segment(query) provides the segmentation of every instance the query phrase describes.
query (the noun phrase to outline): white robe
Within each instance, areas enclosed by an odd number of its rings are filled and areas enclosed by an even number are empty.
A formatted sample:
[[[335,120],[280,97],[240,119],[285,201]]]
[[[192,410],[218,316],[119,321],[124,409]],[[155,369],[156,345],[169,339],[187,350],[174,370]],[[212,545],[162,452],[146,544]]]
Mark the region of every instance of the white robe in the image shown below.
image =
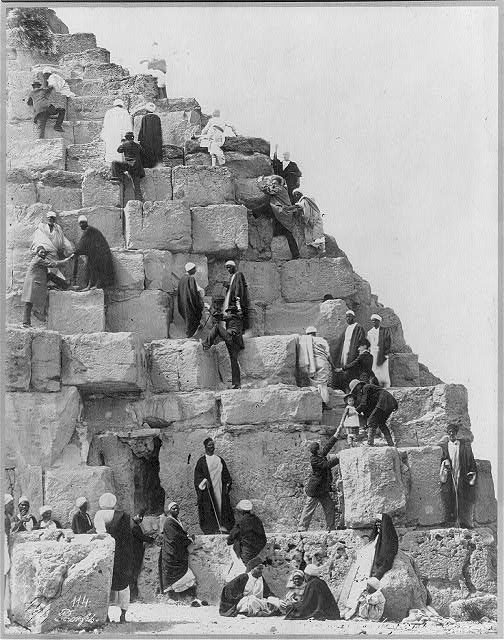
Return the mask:
[[[122,161],[122,154],[117,152],[117,148],[121,145],[121,141],[127,131],[132,131],[132,123],[130,113],[124,108],[116,106],[108,110],[105,114],[103,122],[103,126],[100,137],[105,143],[105,162]]]
[[[380,386],[387,388],[391,386],[389,371],[388,357],[386,356],[384,361],[381,365],[377,365],[379,328],[372,327],[367,334],[367,338],[370,343],[370,351],[373,356],[373,364],[372,369],[377,379]]]
[[[216,503],[215,506],[220,517],[222,511],[222,472],[223,466],[220,457],[215,454],[211,456],[205,454],[206,459]]]
[[[348,325],[345,331],[345,335],[344,342],[341,355],[341,365],[343,366],[347,364],[350,347],[351,340],[355,329],[358,324],[355,322],[350,325]]]

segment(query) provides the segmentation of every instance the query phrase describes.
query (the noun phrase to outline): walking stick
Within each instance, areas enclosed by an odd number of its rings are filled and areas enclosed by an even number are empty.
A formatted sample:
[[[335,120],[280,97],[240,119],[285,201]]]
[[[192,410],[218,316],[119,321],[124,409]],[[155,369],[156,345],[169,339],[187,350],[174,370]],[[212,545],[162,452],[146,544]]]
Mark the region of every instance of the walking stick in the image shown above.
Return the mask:
[[[458,483],[456,483],[455,478],[453,472],[453,468],[451,464],[450,465],[450,473],[451,475],[454,488],[455,495],[456,517],[456,528],[460,528],[459,510],[458,497]]]
[[[206,488],[207,488],[210,499],[215,517],[219,528],[219,533],[222,534],[220,521],[219,520],[212,496],[210,490],[209,486],[207,481],[207,485]]]

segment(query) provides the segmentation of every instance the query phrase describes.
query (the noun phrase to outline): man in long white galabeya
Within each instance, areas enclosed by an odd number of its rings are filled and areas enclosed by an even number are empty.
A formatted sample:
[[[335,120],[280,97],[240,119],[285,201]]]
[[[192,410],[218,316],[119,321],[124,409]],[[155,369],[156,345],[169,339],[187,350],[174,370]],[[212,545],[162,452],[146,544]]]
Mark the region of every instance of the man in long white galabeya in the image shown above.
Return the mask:
[[[323,338],[316,335],[317,331],[315,327],[309,326],[306,330],[306,336],[299,336],[299,349],[298,360],[300,369],[305,371],[309,379],[310,385],[317,388],[325,406],[329,401],[328,382],[331,369],[330,350],[328,342]]]
[[[72,242],[66,238],[60,225],[56,223],[56,214],[53,210],[46,213],[46,222],[40,222],[35,232],[30,250],[33,255],[37,254],[37,250],[41,245],[47,251],[47,259],[53,261],[57,261],[71,255],[74,250],[74,246]],[[48,280],[52,281],[60,288],[64,289],[68,288],[69,284],[62,272],[57,268],[48,268]]]
[[[200,146],[207,147],[212,160],[212,166],[221,165],[225,164],[225,156],[222,150],[226,137],[237,136],[235,127],[220,117],[220,110],[216,109],[198,137],[200,138]]]
[[[382,317],[375,313],[371,315],[371,319],[373,326],[367,333],[367,337],[370,343],[370,351],[373,356],[373,371],[378,381],[379,386],[386,388],[391,386],[389,371],[389,362],[388,358],[391,348],[391,339],[389,329],[381,326],[382,321]]]
[[[105,161],[110,163],[114,161],[122,162],[123,157],[117,150],[120,145],[126,133],[132,130],[131,116],[125,107],[123,100],[118,98],[114,102],[112,107],[105,114],[103,122],[103,126],[100,137],[105,143]]]

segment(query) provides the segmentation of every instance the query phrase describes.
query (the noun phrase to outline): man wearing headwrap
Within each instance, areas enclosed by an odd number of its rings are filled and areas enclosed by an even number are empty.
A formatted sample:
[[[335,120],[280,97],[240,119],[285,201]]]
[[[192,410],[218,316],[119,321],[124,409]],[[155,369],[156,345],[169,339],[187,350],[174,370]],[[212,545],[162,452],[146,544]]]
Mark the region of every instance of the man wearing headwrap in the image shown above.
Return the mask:
[[[241,311],[243,320],[243,331],[247,331],[250,327],[249,314],[250,303],[247,283],[242,272],[238,271],[236,263],[232,260],[228,260],[225,264],[226,269],[230,275],[229,283],[225,283],[226,293],[223,307],[225,311],[229,306],[235,306]]]
[[[130,585],[130,597],[132,601],[137,599],[139,595],[138,580],[143,564],[145,549],[145,544],[152,544],[156,540],[151,536],[146,535],[143,530],[141,525],[143,520],[143,512],[135,515],[132,519],[132,524],[131,528],[133,541],[132,566]]]
[[[124,105],[123,100],[118,98],[113,102],[113,107],[107,110],[104,116],[102,129],[100,137],[105,143],[105,161],[108,163],[115,161],[121,162],[123,158],[122,153],[118,152],[117,149],[126,133],[132,129],[131,117]]]
[[[149,112],[142,117],[138,138],[139,143],[142,149],[142,159],[144,168],[151,168],[162,162],[163,154],[162,136],[161,119],[155,112],[156,107],[154,103],[150,102],[145,105],[145,109]]]
[[[303,194],[299,188],[292,191],[292,202],[299,208],[304,224],[305,242],[307,246],[311,246],[318,250],[321,257],[325,252],[325,237],[323,228],[322,217],[320,210],[313,199]]]
[[[83,496],[76,499],[76,505],[78,510],[73,517],[71,527],[75,534],[80,534],[95,533],[93,524],[89,515],[87,512],[88,506],[87,498]]]
[[[348,389],[348,383],[351,373],[347,371],[342,371],[343,367],[357,359],[359,354],[358,347],[365,338],[365,333],[362,327],[355,319],[355,314],[350,308],[346,312],[346,319],[347,327],[337,340],[336,343],[331,345],[331,357],[336,369],[333,378],[333,387],[346,392]]]
[[[171,502],[168,506],[168,514],[163,525],[163,539],[161,553],[160,587],[162,593],[169,593],[172,598],[177,594],[186,595],[190,597],[195,597],[196,593],[195,587],[196,579],[192,571],[189,567],[189,553],[188,548],[194,541],[194,535],[190,536],[179,520],[179,505],[175,502]]]
[[[357,412],[363,415],[367,422],[367,429],[368,433],[367,442],[368,446],[373,446],[376,430],[380,430],[384,437],[388,446],[394,446],[392,437],[389,428],[386,423],[392,413],[397,410],[398,404],[393,395],[384,389],[374,384],[364,384],[359,381],[354,379],[349,384],[350,391],[356,399],[355,408]]]
[[[239,352],[245,348],[243,337],[243,327],[242,312],[234,305],[229,305],[223,314],[218,311],[213,314],[214,324],[203,344],[203,349],[208,350],[216,342],[218,338],[222,339],[226,345],[231,364],[232,388],[238,390],[241,386],[241,374],[238,359]],[[225,329],[221,323],[223,319],[225,323]]]
[[[202,315],[204,307],[204,302],[199,290],[195,276],[196,272],[196,265],[189,261],[185,266],[186,274],[180,278],[177,289],[177,303],[179,312],[185,323],[186,337],[192,337],[200,325]]]
[[[285,619],[305,619],[328,620],[339,620],[340,616],[339,609],[334,597],[325,581],[320,578],[320,567],[309,563],[304,570],[306,585],[302,597],[298,602],[291,605],[287,610]]]
[[[304,571],[297,569],[292,572],[289,576],[286,585],[286,593],[284,597],[281,601],[281,610],[284,615],[288,608],[302,599],[306,585]]]
[[[225,585],[222,591],[219,608],[220,615],[226,617],[234,617],[240,613],[251,617],[256,616],[264,617],[278,614],[280,610],[280,601],[273,593],[262,576],[264,568],[263,560],[257,557],[250,560],[246,566],[247,573],[242,573]]]
[[[300,178],[303,176],[296,163],[290,160],[290,152],[286,150],[283,154],[283,161],[278,159],[278,145],[276,145],[272,164],[273,172],[285,179],[287,186],[289,197],[294,205],[293,190],[300,186]]]
[[[10,565],[9,540],[11,528],[11,519],[14,513],[14,500],[12,494],[4,494],[4,575],[4,598],[3,605],[5,613],[7,617],[7,621],[10,622],[11,615],[10,588],[10,578],[9,580]]]
[[[328,342],[323,337],[317,336],[317,329],[313,326],[306,327],[305,336],[299,336],[298,341],[298,364],[299,370],[305,374],[309,382],[310,386],[317,388],[322,399],[323,407],[326,407],[329,401],[329,393],[328,389],[329,377],[331,373],[331,367],[330,350]]]
[[[225,156],[222,150],[226,137],[230,134],[229,129],[236,136],[236,130],[232,125],[221,118],[220,110],[216,109],[202,131],[200,136],[194,136],[201,139],[200,146],[207,147],[211,157],[212,167],[225,164]]]
[[[133,546],[129,514],[124,511],[115,509],[117,501],[116,496],[110,493],[104,493],[99,500],[100,510],[95,514],[94,524],[97,534],[109,533],[115,539],[115,548],[112,580],[109,605],[118,606],[121,611],[119,623],[126,623],[126,612],[129,607],[130,599],[130,593],[129,584],[131,576],[131,565]]]
[[[47,253],[47,259],[51,261],[56,261],[72,255],[74,248],[73,243],[66,238],[60,225],[56,223],[56,213],[53,211],[47,211],[46,216],[47,222],[40,222],[35,232],[30,250],[32,254],[36,254],[38,247],[43,246]],[[59,288],[64,289],[68,288],[69,284],[62,273],[58,268],[48,268],[47,280],[56,284]]]
[[[373,371],[378,381],[378,385],[387,388],[391,386],[389,372],[389,363],[388,358],[391,348],[391,339],[389,329],[381,326],[382,318],[379,314],[371,314],[371,320],[373,325],[366,335],[370,343],[370,352],[373,357]]]
[[[40,519],[38,525],[38,529],[61,529],[61,523],[56,519],[52,517],[52,507],[49,505],[43,505],[39,510]]]
[[[440,471],[441,492],[445,513],[445,524],[469,528],[473,528],[473,513],[475,498],[477,474],[477,469],[471,445],[468,441],[458,439],[459,424],[452,423],[447,426],[448,440],[441,443],[442,455]]]
[[[232,545],[233,555],[233,560],[238,557],[245,566],[252,558],[256,558],[264,548],[267,541],[265,531],[262,523],[258,516],[252,513],[253,505],[250,500],[242,500],[236,505],[236,509],[238,516],[238,521],[232,529],[227,539],[227,545]]]
[[[125,161],[112,161],[111,166],[111,181],[115,182],[119,182],[124,179],[125,173],[129,175],[134,187],[135,200],[143,201],[143,196],[140,184],[140,180],[145,176],[142,157],[143,153],[142,147],[134,141],[134,133],[128,130],[116,152],[123,154]]]
[[[375,577],[370,577],[367,581],[367,587],[359,599],[358,616],[361,618],[374,621],[379,621],[382,617],[385,605],[385,598],[380,588],[380,581]]]
[[[28,498],[25,496],[21,496],[18,501],[18,507],[19,513],[14,518],[11,528],[12,532],[32,531],[34,529],[38,529],[37,519],[30,512],[30,504]]]
[[[287,240],[292,257],[292,259],[298,259],[300,255],[298,244],[293,234],[295,230],[295,217],[297,214],[297,208],[292,205],[287,189],[285,181],[280,175],[270,175],[257,177],[257,182],[258,188],[269,198],[269,205],[256,208],[252,213],[256,217],[263,212],[266,213],[266,209],[270,211],[274,218],[274,236],[283,235]]]
[[[204,440],[205,454],[199,458],[195,467],[194,476],[194,484],[197,496],[199,521],[200,527],[204,534],[228,533],[233,528],[235,521],[230,502],[229,494],[232,484],[232,479],[224,459],[215,454],[215,442],[209,437]]]
[[[63,132],[62,126],[65,116],[65,109],[60,107],[55,107],[51,101],[52,95],[55,91],[52,86],[43,87],[40,82],[36,81],[32,83],[32,90],[27,100],[27,105],[32,107],[34,118],[33,122],[37,125],[38,131],[38,138],[41,139],[45,138],[45,130],[48,118],[52,116],[56,116],[56,122],[54,127],[54,131]]]
[[[84,291],[91,289],[108,287],[114,285],[114,268],[110,248],[108,243],[103,234],[96,228],[89,225],[86,215],[80,215],[78,218],[78,224],[83,232],[77,244],[74,255],[76,259],[74,263],[73,282],[76,286],[79,261],[77,257],[81,255],[87,256],[86,267],[86,285]]]

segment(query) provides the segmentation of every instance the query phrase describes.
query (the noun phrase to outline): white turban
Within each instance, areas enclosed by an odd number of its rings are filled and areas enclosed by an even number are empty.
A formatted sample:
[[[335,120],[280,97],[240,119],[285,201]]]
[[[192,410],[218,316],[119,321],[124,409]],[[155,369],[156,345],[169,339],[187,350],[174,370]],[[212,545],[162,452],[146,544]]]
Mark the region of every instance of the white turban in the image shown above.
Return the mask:
[[[150,102],[145,105],[145,109],[150,112],[155,112],[156,108],[156,106],[154,103]]]
[[[188,272],[196,268],[196,266],[194,263],[190,262],[189,262],[185,264],[185,271]]]
[[[236,266],[236,263],[232,260],[228,260],[227,262],[226,260],[225,266]]]
[[[173,508],[171,507],[177,506],[179,506],[177,505],[179,504],[174,501],[173,501],[169,503],[167,509],[169,511]]]
[[[88,220],[86,216],[84,215],[79,215],[78,219],[78,223],[83,222],[87,222]]]
[[[87,498],[83,496],[78,498],[77,498],[75,502],[76,505],[79,509],[83,504],[87,503]]]
[[[15,500],[12,495],[7,493],[6,493],[4,495],[4,506],[6,506]]]
[[[376,314],[372,314],[371,316],[371,320],[377,320],[381,322],[382,321],[382,317],[380,315]]]
[[[56,218],[57,216],[57,214],[53,211],[48,211],[46,214],[46,218],[50,218],[52,217]]]
[[[381,585],[380,580],[375,577],[371,577],[367,579],[367,584],[376,590],[379,590]]]
[[[310,326],[306,328],[305,332],[308,336],[308,334],[317,333],[317,331],[316,327],[312,326]]]
[[[18,502],[18,506],[19,505],[25,502],[29,504],[29,500],[27,496],[23,495],[19,498]]]
[[[119,106],[124,107],[124,103],[123,100],[118,98],[119,99],[114,100],[113,105],[114,106]]]
[[[350,315],[355,316],[355,313],[350,309],[347,310],[345,315]]]
[[[242,499],[244,500],[239,501],[236,507],[237,510],[244,511],[249,512],[247,511],[252,511],[253,507],[253,505],[251,501],[246,499]]]
[[[49,505],[43,505],[39,510],[39,515],[41,516],[47,512],[52,512],[52,507]]]
[[[114,509],[117,502],[117,499],[115,495],[111,493],[104,493],[99,499],[99,505],[100,509]]]
[[[320,567],[313,564],[309,564],[305,567],[304,572],[305,574],[311,576],[319,576],[321,572],[321,568]]]

